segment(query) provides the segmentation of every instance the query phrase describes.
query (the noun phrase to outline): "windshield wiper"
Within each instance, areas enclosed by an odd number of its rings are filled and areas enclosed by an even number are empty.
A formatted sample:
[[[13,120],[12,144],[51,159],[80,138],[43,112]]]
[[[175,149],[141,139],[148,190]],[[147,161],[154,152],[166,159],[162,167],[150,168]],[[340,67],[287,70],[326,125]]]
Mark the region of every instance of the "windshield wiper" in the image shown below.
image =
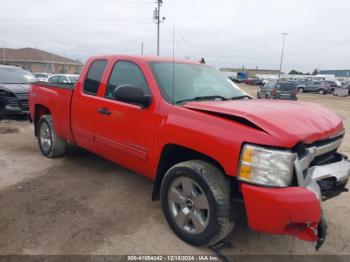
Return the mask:
[[[198,96],[193,98],[185,99],[180,100],[176,101],[176,104],[189,101],[195,101],[208,100],[215,99],[228,100],[228,99],[222,96],[218,95],[213,95],[211,96]]]
[[[230,100],[237,100],[247,98],[252,99],[252,97],[248,95],[243,95],[241,96],[231,97]]]

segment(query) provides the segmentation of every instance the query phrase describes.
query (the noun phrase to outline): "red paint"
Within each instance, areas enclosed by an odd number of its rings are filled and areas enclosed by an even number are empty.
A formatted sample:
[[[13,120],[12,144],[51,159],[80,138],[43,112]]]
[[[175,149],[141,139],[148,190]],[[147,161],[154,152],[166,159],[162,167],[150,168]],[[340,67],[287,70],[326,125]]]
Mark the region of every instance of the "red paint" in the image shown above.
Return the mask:
[[[249,226],[253,229],[259,231],[276,234],[287,234],[295,236],[307,241],[315,241],[316,237],[314,231],[320,221],[321,211],[320,203],[313,192],[301,187],[277,188],[265,188],[246,184],[242,184],[241,188],[247,213]]]
[[[187,103],[182,107],[169,104],[162,97],[158,86],[147,62],[152,61],[172,61],[172,59],[156,57],[110,56],[90,58],[84,68],[74,90],[62,89],[33,84],[30,102],[30,113],[33,120],[38,105],[48,108],[53,118],[53,122],[58,135],[80,146],[150,178],[155,179],[162,150],[168,144],[174,144],[193,149],[214,159],[222,166],[228,176],[236,176],[241,146],[246,142],[257,144],[290,148],[300,142],[310,143],[314,141],[324,139],[344,129],[341,118],[319,105],[286,101],[271,101],[255,100],[196,102]],[[296,187],[280,189],[272,189],[242,184],[242,191],[250,225],[253,229],[270,233],[295,235],[304,239],[313,239],[308,227],[304,226],[306,222],[318,223],[320,216],[320,205],[314,194],[304,188]],[[152,104],[146,109],[133,105],[104,98],[105,89],[114,63],[119,60],[130,61],[139,66],[145,77],[152,95]],[[85,77],[92,62],[97,59],[104,59],[108,61],[97,96],[86,95],[82,91]],[[240,117],[250,121],[263,130],[260,130],[234,121],[210,114],[210,112]],[[109,116],[99,114],[97,109],[105,107],[113,113]]]

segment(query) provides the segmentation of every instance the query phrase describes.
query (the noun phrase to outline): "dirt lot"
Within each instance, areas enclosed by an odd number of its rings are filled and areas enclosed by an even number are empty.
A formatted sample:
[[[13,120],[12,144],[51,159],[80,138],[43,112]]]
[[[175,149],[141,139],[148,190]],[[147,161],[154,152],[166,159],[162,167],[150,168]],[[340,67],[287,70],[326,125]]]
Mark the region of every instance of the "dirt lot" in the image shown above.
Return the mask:
[[[12,121],[0,123],[0,254],[170,254],[213,254],[209,249],[191,247],[180,240],[172,233],[162,214],[160,203],[151,201],[152,182],[119,166],[98,157],[83,150],[74,149],[64,158],[51,160],[43,157],[38,149],[37,143],[33,136],[33,128],[25,121]],[[313,245],[287,236],[275,236],[250,231],[244,222],[239,222],[229,237],[234,247],[223,251],[224,254],[316,254]],[[346,193],[337,198],[323,203],[324,209],[329,222],[329,232],[327,241],[318,254],[350,254],[350,203],[350,193]],[[341,115],[344,119],[347,130],[350,130],[350,98],[341,98],[308,94],[302,94],[300,100],[320,103]],[[349,131],[340,150],[350,156],[350,131]],[[255,87],[242,86],[243,89],[255,95],[257,90]]]

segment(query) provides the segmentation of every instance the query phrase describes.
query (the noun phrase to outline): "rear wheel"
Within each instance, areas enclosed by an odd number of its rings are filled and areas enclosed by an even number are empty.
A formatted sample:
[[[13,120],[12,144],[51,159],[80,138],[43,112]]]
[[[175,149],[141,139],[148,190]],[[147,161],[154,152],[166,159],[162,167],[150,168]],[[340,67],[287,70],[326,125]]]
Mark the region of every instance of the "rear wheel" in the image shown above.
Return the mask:
[[[51,115],[44,115],[40,117],[38,125],[38,141],[39,147],[43,155],[47,157],[52,158],[62,156],[65,154],[66,148],[66,141],[58,137],[55,132],[53,124]]]
[[[319,92],[320,95],[324,95],[325,93],[326,92],[322,89],[320,89]]]
[[[164,214],[171,228],[181,239],[190,244],[197,246],[209,246],[214,244],[225,238],[232,230],[234,224],[229,218],[230,201],[229,194],[229,184],[225,177],[220,170],[211,164],[200,160],[193,160],[177,164],[170,169],[166,174],[162,182],[161,189],[161,201]]]
[[[302,87],[297,90],[301,93],[305,92],[304,91],[304,89]]]

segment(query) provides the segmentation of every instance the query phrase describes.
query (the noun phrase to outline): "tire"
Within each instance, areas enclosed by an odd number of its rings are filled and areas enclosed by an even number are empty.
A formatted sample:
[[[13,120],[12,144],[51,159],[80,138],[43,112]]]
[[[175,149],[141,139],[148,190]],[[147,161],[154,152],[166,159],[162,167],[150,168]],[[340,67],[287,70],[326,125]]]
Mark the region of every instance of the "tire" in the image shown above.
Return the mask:
[[[325,94],[325,90],[321,89],[320,88],[319,93],[320,95],[324,95]]]
[[[51,115],[44,115],[40,117],[38,124],[38,141],[39,147],[43,155],[49,158],[53,158],[62,156],[65,154],[66,150],[66,141],[58,137],[55,132],[53,124]]]
[[[302,87],[297,90],[301,93],[305,92],[304,91],[304,87],[303,89]]]
[[[207,162],[199,160],[193,160],[184,162],[175,165],[167,171],[161,185],[161,203],[165,217],[169,225],[178,237],[190,244],[196,246],[210,246],[222,240],[232,231],[234,224],[229,218],[230,208],[230,201],[229,184],[226,178],[219,169]],[[175,217],[182,218],[176,221]]]

